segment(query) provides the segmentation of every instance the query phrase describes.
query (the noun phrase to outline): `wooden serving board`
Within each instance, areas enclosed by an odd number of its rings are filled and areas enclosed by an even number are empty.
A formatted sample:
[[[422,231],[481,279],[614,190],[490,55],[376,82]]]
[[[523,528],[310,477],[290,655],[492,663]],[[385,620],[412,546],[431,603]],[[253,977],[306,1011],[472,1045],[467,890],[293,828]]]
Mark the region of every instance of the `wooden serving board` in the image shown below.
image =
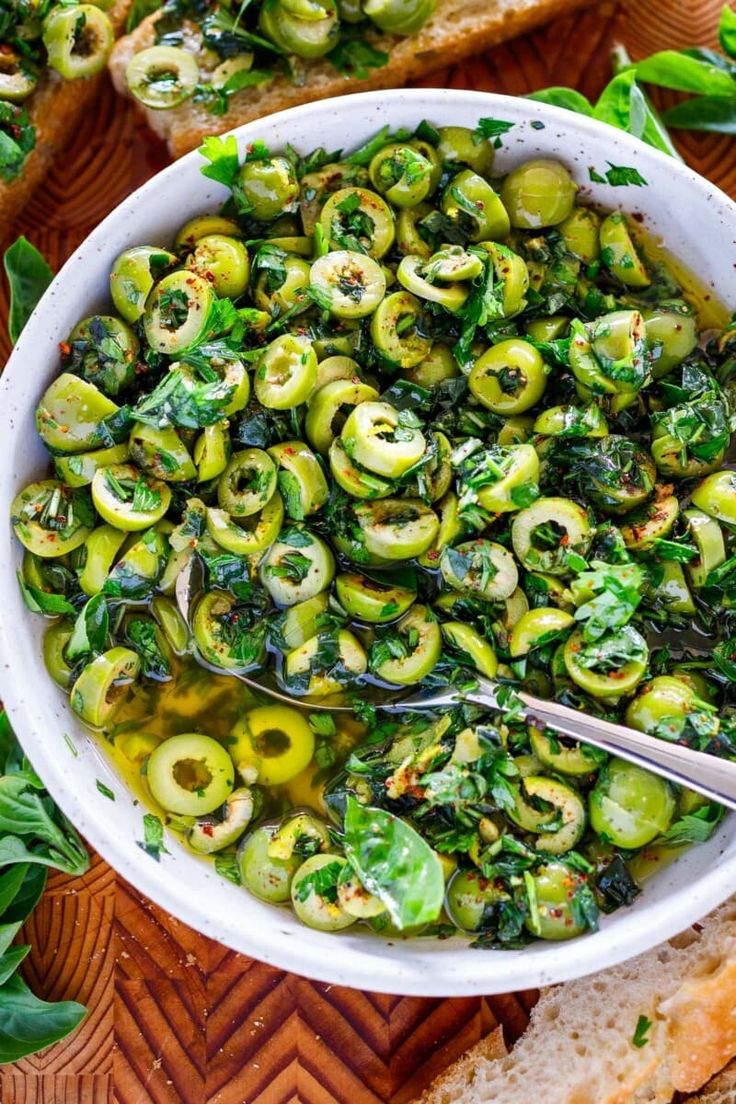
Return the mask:
[[[260,964],[204,938],[142,897],[97,857],[88,875],[74,881],[55,874],[23,937],[34,946],[24,970],[32,989],[49,999],[74,998],[87,1004],[89,1017],[71,1038],[35,1057],[0,1068],[0,1104],[331,1104],[406,1104],[447,1065],[500,1023],[510,1044],[524,1031],[535,994],[444,1000],[384,996],[316,983]],[[671,45],[713,44],[721,0],[627,0],[622,4],[605,2],[424,80],[423,85],[481,89],[520,94],[549,85],[571,85],[594,97],[610,77],[609,48],[621,40],[634,58]],[[167,163],[166,149],[138,126],[132,106],[115,98],[108,87],[81,127],[75,143],[27,207],[16,229],[34,241],[56,269],[97,223],[134,188]],[[680,147],[687,160],[725,190],[736,196],[736,143],[727,137],[687,136]],[[0,318],[6,316],[6,290],[0,291]],[[4,331],[0,350],[4,360],[10,347]]]

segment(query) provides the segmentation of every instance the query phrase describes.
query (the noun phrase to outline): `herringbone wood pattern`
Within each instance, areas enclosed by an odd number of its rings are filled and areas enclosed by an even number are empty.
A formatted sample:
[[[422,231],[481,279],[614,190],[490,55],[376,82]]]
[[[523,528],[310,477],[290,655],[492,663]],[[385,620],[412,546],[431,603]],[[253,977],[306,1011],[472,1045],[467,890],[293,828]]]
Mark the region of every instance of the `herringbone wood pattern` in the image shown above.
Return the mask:
[[[381,996],[316,983],[251,961],[197,934],[143,898],[97,858],[87,876],[74,882],[56,875],[24,934],[34,948],[25,968],[30,983],[39,994],[80,999],[91,1009],[88,1018],[72,1038],[33,1058],[0,1069],[0,1104],[349,1104],[406,1104],[458,1055],[500,1022],[510,1043],[523,1032],[535,995],[438,1000]],[[712,44],[721,0],[627,0],[618,6],[607,2],[425,79],[423,85],[485,89],[520,94],[549,84],[570,84],[594,97],[610,75],[608,51],[614,41],[624,41],[634,58],[667,45]],[[75,144],[30,203],[16,230],[27,234],[57,267],[105,214],[168,160],[162,146],[138,129],[131,106],[116,100],[108,88],[79,131]],[[725,137],[687,136],[680,145],[688,161],[736,196],[736,144]],[[0,295],[0,316],[5,317],[4,289]],[[2,353],[7,354],[7,336],[2,334]]]

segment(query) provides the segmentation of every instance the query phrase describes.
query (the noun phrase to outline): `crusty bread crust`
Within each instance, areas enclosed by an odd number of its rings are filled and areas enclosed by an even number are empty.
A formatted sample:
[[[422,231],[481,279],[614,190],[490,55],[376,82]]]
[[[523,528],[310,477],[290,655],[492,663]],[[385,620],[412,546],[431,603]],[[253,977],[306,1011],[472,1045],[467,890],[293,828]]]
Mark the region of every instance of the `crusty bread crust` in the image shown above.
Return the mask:
[[[36,130],[36,144],[25,160],[21,176],[10,182],[0,182],[0,240],[4,240],[13,229],[15,220],[36,188],[42,181],[56,156],[63,150],[74,133],[87,105],[94,101],[104,77],[104,71],[94,77],[71,81],[63,80],[55,71],[47,69],[41,76],[35,91],[27,102],[29,118]],[[117,0],[109,15],[117,33],[122,29],[132,0]]]
[[[462,1058],[422,1096],[420,1104],[601,1104],[669,1104],[675,1092],[696,1092],[736,1055],[736,897],[705,919],[701,926],[622,965],[546,991],[533,1011],[528,1030],[508,1056],[490,1059],[474,1050]],[[713,1082],[698,1104],[736,1104],[736,1070]],[[645,1046],[634,1045],[641,1016],[648,1021]]]
[[[529,30],[551,18],[599,0],[437,0],[435,15],[416,35],[403,38],[386,36],[376,40],[376,46],[390,54],[388,65],[371,71],[365,80],[345,79],[327,61],[304,63],[302,84],[293,83],[279,75],[269,85],[244,91],[232,98],[229,111],[225,116],[213,116],[201,105],[190,102],[169,110],[142,110],[150,127],[167,141],[172,155],[177,157],[197,147],[206,135],[225,131],[269,114],[300,104],[346,93],[394,87],[425,75],[439,66],[454,62]],[[119,39],[113,50],[109,64],[115,88],[126,95],[125,69],[133,55],[154,43],[155,14],[145,19],[131,34]]]

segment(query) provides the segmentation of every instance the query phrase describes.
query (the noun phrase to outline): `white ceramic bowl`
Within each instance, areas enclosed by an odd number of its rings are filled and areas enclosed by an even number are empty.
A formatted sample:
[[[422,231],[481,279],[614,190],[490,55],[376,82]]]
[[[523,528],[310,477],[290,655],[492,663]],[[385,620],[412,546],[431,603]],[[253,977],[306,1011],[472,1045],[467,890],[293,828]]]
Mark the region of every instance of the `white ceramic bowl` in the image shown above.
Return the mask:
[[[203,933],[265,962],[328,982],[386,992],[433,996],[504,992],[560,981],[614,964],[682,930],[736,890],[736,818],[731,816],[708,844],[695,847],[648,882],[635,905],[603,920],[600,931],[564,944],[537,943],[521,951],[474,951],[461,939],[386,941],[352,930],[335,936],[302,927],[289,910],[267,906],[224,880],[172,839],[158,864],[140,849],[142,810],[108,766],[92,735],[79,725],[64,696],[48,679],[40,653],[44,619],[30,615],[23,605],[15,577],[21,554],[7,518],[16,490],[47,470],[48,460],[34,429],[34,408],[41,393],[59,370],[58,346],[79,318],[107,305],[110,264],[122,249],[140,243],[167,245],[186,218],[219,207],[227,191],[200,174],[201,158],[194,152],[150,180],[107,217],[64,266],[31,318],[6,368],[0,388],[0,692],[26,752],[60,806],[103,857],[144,894]],[[296,108],[235,130],[240,149],[258,137],[276,151],[288,142],[304,153],[319,145],[350,150],[384,125],[412,127],[425,117],[437,124],[473,125],[484,115],[515,123],[497,154],[497,165],[504,170],[534,156],[552,156],[564,160],[585,192],[600,204],[643,214],[647,223],[730,308],[736,306],[736,204],[689,169],[606,125],[528,101],[483,93],[441,90],[399,90],[350,96]],[[589,182],[589,167],[603,174],[610,163],[637,167],[647,186],[613,187]],[[98,792],[98,778],[116,794],[114,803]]]

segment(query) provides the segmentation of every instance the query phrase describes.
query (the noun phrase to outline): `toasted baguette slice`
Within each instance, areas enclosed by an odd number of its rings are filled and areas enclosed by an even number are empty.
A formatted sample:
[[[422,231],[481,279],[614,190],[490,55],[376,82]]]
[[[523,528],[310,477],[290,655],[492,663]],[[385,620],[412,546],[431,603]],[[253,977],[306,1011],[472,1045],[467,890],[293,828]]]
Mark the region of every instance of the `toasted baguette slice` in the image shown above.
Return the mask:
[[[29,118],[36,131],[36,144],[25,160],[21,176],[10,182],[0,182],[0,240],[4,240],[13,228],[16,218],[46,174],[55,158],[65,147],[75,132],[86,107],[94,102],[104,78],[104,71],[94,77],[70,81],[62,79],[54,70],[47,69],[41,76],[34,92],[27,102]],[[132,0],[117,0],[114,6],[108,13],[117,34],[123,28]]]
[[[736,1062],[732,1062],[728,1067],[705,1085],[701,1093],[693,1097],[688,1097],[687,1104],[736,1104]]]
[[[703,925],[624,964],[545,992],[533,1011],[529,1028],[507,1058],[463,1057],[421,1097],[421,1104],[580,1104],[669,1104],[675,1091],[693,1092],[700,1088],[736,1054],[736,901],[735,897],[704,920]],[[722,1089],[717,1085],[699,1104],[734,1104],[736,1076],[730,1076]],[[647,1039],[643,1046],[633,1045],[635,1036]],[[651,1022],[647,1030],[642,1017]]]
[[[198,146],[206,135],[223,132],[250,121],[299,104],[347,93],[400,86],[437,68],[483,50],[494,44],[525,32],[549,19],[599,0],[437,0],[435,15],[417,35],[401,38],[385,36],[374,44],[390,54],[389,64],[371,71],[366,80],[347,79],[339,74],[330,63],[323,61],[304,63],[304,83],[297,85],[280,75],[267,85],[242,92],[233,97],[226,115],[218,117],[207,112],[203,106],[190,101],[170,110],[143,110],[150,127],[168,142],[170,152],[176,157]],[[131,34],[120,39],[113,50],[109,65],[115,87],[121,93],[128,94],[124,71],[134,54],[154,44],[156,13],[145,19]]]

